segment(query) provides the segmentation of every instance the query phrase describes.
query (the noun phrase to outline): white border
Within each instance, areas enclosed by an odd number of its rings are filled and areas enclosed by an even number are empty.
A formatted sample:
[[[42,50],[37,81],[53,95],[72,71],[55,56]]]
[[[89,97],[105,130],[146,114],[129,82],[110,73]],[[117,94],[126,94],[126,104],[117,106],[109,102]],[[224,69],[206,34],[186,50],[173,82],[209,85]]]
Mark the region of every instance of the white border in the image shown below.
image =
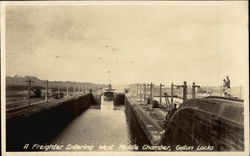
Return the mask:
[[[6,110],[5,112],[6,107],[5,109],[6,103],[5,105],[6,100],[5,99],[6,95],[5,90],[5,83],[6,77],[5,79],[6,70],[6,66],[5,57],[6,59],[5,52],[5,4],[4,6],[2,2],[0,2],[1,20],[1,55],[1,139],[2,137],[1,142],[2,140],[1,145],[2,153],[7,150],[6,149],[5,142],[6,142],[5,133],[6,135],[5,129],[6,125],[5,114]]]
[[[0,2],[1,12],[1,109],[1,119],[2,124],[1,128],[2,136],[2,155],[15,155],[19,156],[28,155],[35,155],[39,156],[48,155],[94,155],[100,155],[104,156],[113,155],[144,155],[148,156],[155,155],[163,156],[170,155],[178,155],[182,154],[187,155],[201,155],[201,154],[205,156],[210,155],[215,155],[220,156],[224,155],[231,156],[236,156],[249,155],[249,96],[248,98],[249,92],[249,69],[248,65],[249,61],[249,54],[247,50],[246,54],[247,58],[245,65],[247,70],[244,76],[244,79],[246,83],[244,86],[244,125],[245,125],[244,129],[245,137],[244,135],[245,141],[245,152],[6,152],[6,148],[5,143],[6,140],[5,135],[5,128],[6,124],[5,119],[5,95],[6,97],[5,88],[5,75],[6,71],[5,52],[5,7],[11,5],[39,5],[46,6],[44,5],[52,6],[56,5],[65,6],[73,6],[77,5],[84,6],[141,6],[155,6],[178,5],[217,5],[237,3],[245,3],[247,9],[248,5],[248,1],[70,1],[72,2],[66,1],[17,1],[13,2],[9,1],[10,2]],[[248,45],[249,36],[247,35],[243,37],[247,37],[246,44]],[[249,19],[246,19],[247,24]],[[248,14],[246,17],[248,18]]]

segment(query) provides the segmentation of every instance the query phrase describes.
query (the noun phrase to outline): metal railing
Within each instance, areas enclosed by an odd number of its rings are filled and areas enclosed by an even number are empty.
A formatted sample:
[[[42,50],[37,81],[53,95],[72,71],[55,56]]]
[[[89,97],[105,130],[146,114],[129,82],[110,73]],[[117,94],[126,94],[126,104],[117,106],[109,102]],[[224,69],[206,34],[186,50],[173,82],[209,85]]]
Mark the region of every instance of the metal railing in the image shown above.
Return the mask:
[[[86,83],[81,82],[59,81],[51,81],[45,80],[45,81],[29,78],[25,81],[22,81],[18,82],[20,87],[20,83],[22,83],[23,84],[22,89],[23,90],[18,92],[15,88],[11,90],[6,91],[10,93],[6,95],[6,110],[7,112],[25,108],[43,103],[50,103],[55,100],[66,99],[69,97],[81,95],[87,93],[88,93],[93,90],[94,91],[106,87],[106,85],[102,85]],[[27,90],[24,90],[24,88],[25,82],[27,83]]]

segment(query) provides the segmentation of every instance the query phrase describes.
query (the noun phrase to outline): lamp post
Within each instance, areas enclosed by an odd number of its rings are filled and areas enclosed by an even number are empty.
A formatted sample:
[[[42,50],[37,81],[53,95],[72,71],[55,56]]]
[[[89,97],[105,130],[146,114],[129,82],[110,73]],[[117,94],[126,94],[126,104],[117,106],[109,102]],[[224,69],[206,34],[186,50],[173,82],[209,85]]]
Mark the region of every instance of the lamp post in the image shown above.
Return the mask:
[[[195,98],[196,97],[195,88],[200,88],[200,86],[199,85],[195,85],[195,82],[193,82],[192,89],[192,98]]]

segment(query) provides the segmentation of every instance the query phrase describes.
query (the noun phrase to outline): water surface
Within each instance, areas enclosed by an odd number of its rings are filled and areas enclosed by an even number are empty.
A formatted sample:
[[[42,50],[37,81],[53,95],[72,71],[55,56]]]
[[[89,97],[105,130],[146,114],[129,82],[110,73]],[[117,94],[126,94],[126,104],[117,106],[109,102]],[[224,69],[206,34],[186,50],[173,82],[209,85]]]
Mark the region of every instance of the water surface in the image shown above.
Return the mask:
[[[142,145],[149,143],[139,126],[133,115],[131,114],[130,109],[125,110],[125,106],[114,107],[113,101],[104,101],[102,97],[102,103],[100,109],[92,108],[85,111],[79,116],[75,119],[62,130],[52,139],[51,144],[59,144],[67,146],[75,145],[76,148],[79,145],[88,146],[92,146],[92,150],[102,150],[106,144],[108,150],[116,151],[125,150],[131,150],[136,149],[136,145],[140,149]]]

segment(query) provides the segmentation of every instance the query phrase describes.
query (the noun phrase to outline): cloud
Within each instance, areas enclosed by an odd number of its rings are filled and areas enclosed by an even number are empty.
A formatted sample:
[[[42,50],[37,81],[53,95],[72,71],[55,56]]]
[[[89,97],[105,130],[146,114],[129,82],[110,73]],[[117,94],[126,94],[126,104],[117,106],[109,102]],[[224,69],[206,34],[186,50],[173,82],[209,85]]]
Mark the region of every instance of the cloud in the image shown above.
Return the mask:
[[[25,73],[31,75],[39,76],[46,79],[50,78],[55,80],[60,79],[79,81],[107,82],[108,76],[106,71],[110,71],[114,83],[127,83],[139,81],[149,82],[150,81],[160,82],[164,80],[182,82],[184,79],[188,81],[199,81],[203,83],[219,84],[223,76],[228,74],[240,81],[240,75],[244,74],[245,62],[240,60],[245,58],[246,43],[242,37],[247,30],[247,24],[240,8],[244,6],[239,2],[235,7],[235,3],[230,4],[206,5],[186,5],[146,6],[8,6],[6,9],[6,34],[7,74],[12,75]],[[208,80],[204,79],[208,73]]]

